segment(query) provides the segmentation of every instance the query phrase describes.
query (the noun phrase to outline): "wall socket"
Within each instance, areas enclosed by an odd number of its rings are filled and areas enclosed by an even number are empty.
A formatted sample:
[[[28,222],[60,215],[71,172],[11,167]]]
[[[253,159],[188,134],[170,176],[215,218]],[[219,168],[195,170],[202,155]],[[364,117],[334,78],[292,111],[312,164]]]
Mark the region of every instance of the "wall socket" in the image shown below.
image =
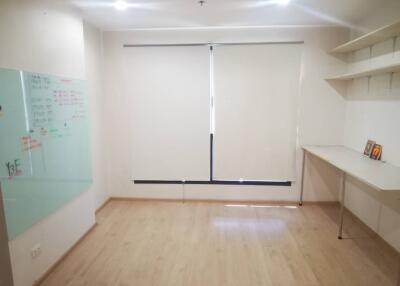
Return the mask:
[[[34,259],[36,259],[39,255],[40,257],[40,255],[42,251],[41,246],[42,245],[39,244],[35,245],[35,246],[31,248],[31,258]]]

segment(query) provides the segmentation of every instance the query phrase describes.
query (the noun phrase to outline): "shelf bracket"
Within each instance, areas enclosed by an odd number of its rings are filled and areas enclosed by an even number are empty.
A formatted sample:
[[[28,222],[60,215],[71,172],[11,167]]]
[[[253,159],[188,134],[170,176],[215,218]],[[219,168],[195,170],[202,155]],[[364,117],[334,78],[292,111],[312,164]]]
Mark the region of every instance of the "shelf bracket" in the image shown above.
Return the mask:
[[[395,57],[396,47],[398,36],[394,36],[396,37],[393,37],[393,48],[392,46],[393,50],[393,57]]]
[[[368,78],[368,90],[367,88],[369,94],[370,91],[370,87],[371,77],[373,76],[369,75]]]
[[[372,58],[372,55],[373,45],[372,45],[370,46],[369,47],[369,60],[373,59]]]
[[[393,84],[394,72],[391,72],[390,75],[389,89],[392,90],[393,86]]]

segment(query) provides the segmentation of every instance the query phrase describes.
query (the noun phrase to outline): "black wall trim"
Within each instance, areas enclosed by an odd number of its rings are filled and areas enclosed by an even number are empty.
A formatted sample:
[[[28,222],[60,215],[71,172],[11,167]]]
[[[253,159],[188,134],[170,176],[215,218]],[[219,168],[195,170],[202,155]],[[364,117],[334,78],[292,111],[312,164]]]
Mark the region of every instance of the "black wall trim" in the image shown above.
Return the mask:
[[[205,181],[197,180],[199,181],[193,180],[184,181],[182,180],[133,180],[134,184],[173,184],[208,185],[242,185],[265,186],[291,186],[293,182],[287,181],[249,181],[229,180],[215,180]]]
[[[183,181],[179,180],[133,180],[134,184],[183,184]]]

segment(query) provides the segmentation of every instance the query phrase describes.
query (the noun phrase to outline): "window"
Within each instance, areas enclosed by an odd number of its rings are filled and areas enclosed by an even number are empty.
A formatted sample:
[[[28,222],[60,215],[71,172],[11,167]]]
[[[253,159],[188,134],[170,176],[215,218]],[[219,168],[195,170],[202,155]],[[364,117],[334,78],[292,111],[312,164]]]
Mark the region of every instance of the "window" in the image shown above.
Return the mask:
[[[297,105],[299,90],[301,44],[259,44],[257,45],[223,45],[214,47],[214,85],[215,107],[214,160],[214,178],[219,179],[274,180],[285,180],[292,181],[295,177],[295,162]]]
[[[125,82],[131,101],[132,176],[136,180],[200,180],[207,182],[213,179],[228,180],[294,181],[295,177],[295,154],[297,133],[297,113],[302,45],[297,43],[289,44],[255,44],[213,45],[211,49],[208,45],[196,45],[134,46],[125,50]]]

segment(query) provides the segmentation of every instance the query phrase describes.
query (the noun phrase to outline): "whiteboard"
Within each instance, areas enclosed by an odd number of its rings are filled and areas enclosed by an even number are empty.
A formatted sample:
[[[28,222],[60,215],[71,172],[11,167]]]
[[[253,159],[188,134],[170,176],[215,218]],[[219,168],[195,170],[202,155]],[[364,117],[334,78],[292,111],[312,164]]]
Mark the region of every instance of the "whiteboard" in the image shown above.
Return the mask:
[[[1,136],[0,145],[0,181],[3,194],[6,220],[9,238],[14,238],[88,188],[91,183],[91,172],[90,147],[88,133],[88,119],[85,86],[85,81],[29,72],[6,69],[0,69],[0,132]]]

